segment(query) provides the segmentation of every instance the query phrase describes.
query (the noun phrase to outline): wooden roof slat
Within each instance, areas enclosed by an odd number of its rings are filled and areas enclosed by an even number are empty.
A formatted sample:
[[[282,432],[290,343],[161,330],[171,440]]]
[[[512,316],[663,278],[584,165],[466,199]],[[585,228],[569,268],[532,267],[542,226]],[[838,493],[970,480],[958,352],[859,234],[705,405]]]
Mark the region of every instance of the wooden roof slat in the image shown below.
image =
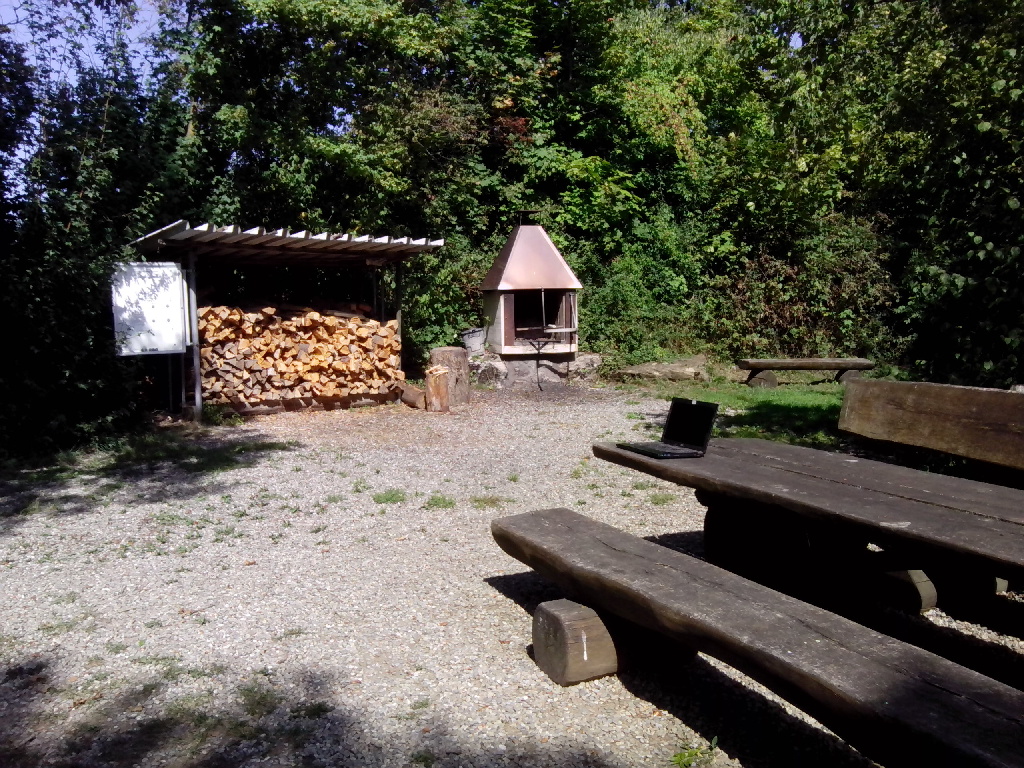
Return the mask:
[[[286,228],[268,230],[264,226],[246,229],[234,224],[218,226],[208,222],[192,227],[186,220],[180,220],[137,239],[133,244],[142,252],[151,252],[167,246],[191,248],[198,256],[232,261],[236,263],[281,264],[303,264],[358,263],[370,257],[373,263],[389,263],[444,246],[444,240],[416,239],[406,236],[398,237],[325,232],[315,233],[308,230],[293,232]]]

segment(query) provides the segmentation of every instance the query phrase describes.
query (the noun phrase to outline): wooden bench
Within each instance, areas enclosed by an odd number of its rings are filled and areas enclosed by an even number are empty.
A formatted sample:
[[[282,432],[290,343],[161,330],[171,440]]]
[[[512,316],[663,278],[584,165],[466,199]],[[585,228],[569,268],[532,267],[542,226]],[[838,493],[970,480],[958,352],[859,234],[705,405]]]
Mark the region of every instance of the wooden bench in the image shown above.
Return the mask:
[[[698,499],[708,507],[703,538],[708,558],[724,567],[786,590],[817,589],[847,595],[863,592],[887,593],[905,608],[927,610],[939,602],[991,595],[1006,588],[1008,579],[1024,585],[1024,491],[993,484],[935,474],[851,456],[761,440],[713,439],[704,459],[654,460],[604,442],[593,445],[595,456],[696,489]],[[890,438],[1015,468],[1024,468],[1024,395],[998,390],[865,380],[847,385],[839,427],[877,439]]]
[[[566,509],[550,509],[493,520],[492,535],[503,550],[562,587],[574,599],[675,639],[694,651],[704,652],[747,674],[807,712],[859,750],[887,766],[1024,766],[1024,693],[947,660],[750,581],[715,566],[639,538]],[[591,616],[588,636],[570,638],[565,651],[582,659],[609,642]],[[584,610],[569,611],[568,623],[588,621]],[[535,636],[535,653],[551,630],[542,628]],[[607,654],[597,654],[608,673]],[[566,610],[558,605],[546,620]]]
[[[779,370],[836,370],[836,380],[846,382],[859,377],[862,371],[872,369],[876,366],[871,360],[860,358],[785,358],[781,359],[741,359],[736,362],[739,369],[751,371],[746,381],[748,387],[773,388],[778,387],[778,379],[772,371]]]

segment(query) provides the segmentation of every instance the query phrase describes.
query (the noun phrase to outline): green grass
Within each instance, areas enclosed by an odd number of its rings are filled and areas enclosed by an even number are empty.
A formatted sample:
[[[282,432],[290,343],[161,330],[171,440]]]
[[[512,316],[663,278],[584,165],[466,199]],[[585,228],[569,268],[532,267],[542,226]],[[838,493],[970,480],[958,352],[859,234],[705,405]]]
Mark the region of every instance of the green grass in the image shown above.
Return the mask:
[[[380,504],[394,504],[406,501],[407,496],[404,490],[392,488],[372,495],[373,502]]]
[[[255,680],[240,685],[238,691],[243,710],[251,717],[258,719],[272,713],[281,703],[280,696],[268,684]]]
[[[668,504],[675,500],[676,496],[670,493],[654,493],[649,496],[649,501],[652,505],[659,506]]]
[[[503,505],[507,500],[501,497],[492,495],[485,496],[477,496],[471,497],[470,501],[474,508],[479,509],[486,509],[497,508]]]
[[[729,437],[752,437],[833,450],[840,448],[840,435],[837,426],[843,395],[843,385],[836,383],[800,383],[784,384],[775,389],[756,389],[737,382],[718,381],[706,383],[657,383],[647,388],[651,394],[665,398],[682,397],[720,403],[720,409],[716,424],[716,436]]]
[[[428,499],[424,505],[424,508],[429,509],[448,509],[456,507],[456,502],[453,498],[440,494],[432,494]]]

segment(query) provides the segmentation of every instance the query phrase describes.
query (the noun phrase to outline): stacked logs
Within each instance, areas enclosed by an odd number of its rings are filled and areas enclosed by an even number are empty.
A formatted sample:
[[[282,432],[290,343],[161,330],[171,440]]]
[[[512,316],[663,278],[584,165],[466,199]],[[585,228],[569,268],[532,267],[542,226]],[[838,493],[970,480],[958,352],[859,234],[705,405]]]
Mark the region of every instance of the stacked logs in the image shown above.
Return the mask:
[[[295,407],[341,403],[354,396],[386,395],[392,392],[405,377],[400,368],[400,341],[395,320],[384,323],[343,312],[303,309],[289,312],[271,306],[248,312],[238,307],[210,306],[198,308],[203,402],[219,405],[230,405],[238,410],[262,407]]]

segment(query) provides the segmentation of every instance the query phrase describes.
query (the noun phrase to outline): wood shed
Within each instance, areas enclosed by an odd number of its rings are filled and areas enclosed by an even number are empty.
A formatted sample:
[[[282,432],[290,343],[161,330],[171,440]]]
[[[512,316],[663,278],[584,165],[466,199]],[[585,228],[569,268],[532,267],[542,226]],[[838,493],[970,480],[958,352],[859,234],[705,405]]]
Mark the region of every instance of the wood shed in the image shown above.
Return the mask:
[[[230,406],[241,413],[264,413],[287,409],[345,407],[361,399],[385,400],[397,398],[404,377],[401,354],[401,264],[411,256],[440,248],[445,241],[402,237],[323,233],[202,224],[194,227],[182,219],[132,243],[147,262],[179,264],[184,298],[184,322],[180,375],[182,410],[200,413],[204,403]],[[138,346],[127,354],[159,353]]]

